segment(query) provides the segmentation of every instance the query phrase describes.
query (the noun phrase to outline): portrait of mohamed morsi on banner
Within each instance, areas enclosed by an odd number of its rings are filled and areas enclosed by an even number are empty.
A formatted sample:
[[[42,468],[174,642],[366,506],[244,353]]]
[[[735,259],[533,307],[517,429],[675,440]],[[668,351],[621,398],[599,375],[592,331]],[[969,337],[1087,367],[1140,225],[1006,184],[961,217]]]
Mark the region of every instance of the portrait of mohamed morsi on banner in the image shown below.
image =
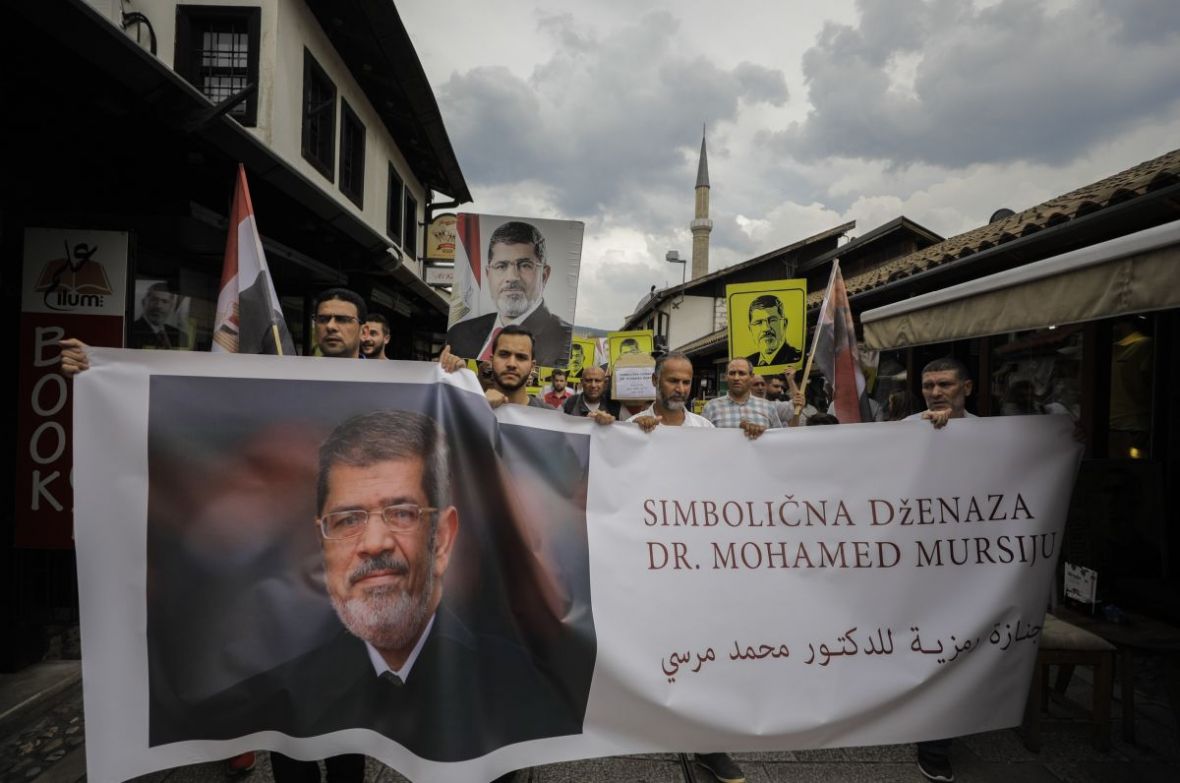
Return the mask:
[[[582,222],[459,213],[458,218],[454,281],[447,339],[453,353],[467,359],[490,359],[493,336],[503,327],[514,323],[531,331],[535,340],[535,359],[538,366],[565,367],[569,359],[584,230]]]
[[[300,738],[356,729],[374,731],[426,760],[448,762],[473,759],[514,743],[581,733],[597,647],[591,611],[583,481],[589,464],[589,436],[496,424],[482,396],[435,384],[158,376],[151,381],[148,439],[147,622],[150,745],[229,739],[269,730]],[[565,466],[562,473],[538,474],[539,453]]]

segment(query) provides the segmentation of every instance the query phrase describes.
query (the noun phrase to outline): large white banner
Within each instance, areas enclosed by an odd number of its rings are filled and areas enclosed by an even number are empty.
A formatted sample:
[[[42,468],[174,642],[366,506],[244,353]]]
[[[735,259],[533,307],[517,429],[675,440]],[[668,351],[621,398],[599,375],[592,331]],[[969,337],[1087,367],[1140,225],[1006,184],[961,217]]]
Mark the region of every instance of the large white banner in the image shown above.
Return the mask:
[[[76,516],[89,774],[94,780],[119,780],[173,766],[267,748],[310,760],[344,752],[365,752],[418,781],[481,781],[530,765],[629,752],[793,749],[907,742],[996,729],[1020,723],[1079,453],[1068,416],[957,420],[940,432],[920,421],[778,430],[750,443],[740,431],[660,428],[649,436],[628,423],[604,426],[556,412],[508,406],[493,417],[469,371],[446,376],[431,364],[94,350],[91,369],[77,379],[75,449]]]

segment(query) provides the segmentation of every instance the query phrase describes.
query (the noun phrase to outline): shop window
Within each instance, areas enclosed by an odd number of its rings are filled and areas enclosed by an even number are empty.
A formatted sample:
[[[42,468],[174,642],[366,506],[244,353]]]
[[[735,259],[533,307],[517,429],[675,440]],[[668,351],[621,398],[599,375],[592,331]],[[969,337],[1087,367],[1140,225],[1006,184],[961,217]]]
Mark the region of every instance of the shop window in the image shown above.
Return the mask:
[[[387,220],[387,234],[394,243],[401,246],[404,237],[402,231],[403,225],[403,181],[396,171],[392,163],[390,163],[388,169]]]
[[[221,285],[221,259],[212,265],[194,265],[193,259],[159,251],[153,248],[141,248],[135,272],[135,280],[126,320],[127,346],[142,349],[208,351],[212,348],[214,328],[217,318],[217,303]],[[303,296],[279,295],[284,319],[298,348],[306,338],[301,326],[305,310]]]
[[[185,350],[208,351],[211,346],[221,272],[210,273],[184,266],[178,258],[146,250],[138,260],[127,320],[127,347],[160,350]]]
[[[410,259],[417,259],[418,235],[417,210],[417,203],[407,187],[405,191],[404,206],[404,230],[403,249],[406,256]]]
[[[1075,420],[1081,419],[1083,331],[1082,326],[1074,325],[1011,334],[1007,341],[994,340],[992,344],[991,376],[986,387],[981,383],[977,393],[990,395],[990,409],[993,415],[1068,414]]]
[[[239,93],[249,85],[258,85],[260,8],[251,8],[193,5],[178,5],[174,69],[215,104]],[[229,115],[245,126],[254,127],[257,121],[257,91],[230,108]]]
[[[347,101],[341,98],[340,190],[359,207],[363,209],[365,145],[365,127]]]
[[[302,155],[318,171],[330,181],[334,180],[335,121],[336,87],[327,74],[306,48],[304,54],[304,68],[301,147]]]
[[[1150,320],[1145,317],[1134,316],[1116,320],[1112,327],[1110,403],[1109,412],[1108,455],[1112,458],[1148,459],[1150,455],[1152,416],[1152,397],[1154,381],[1154,343]]]

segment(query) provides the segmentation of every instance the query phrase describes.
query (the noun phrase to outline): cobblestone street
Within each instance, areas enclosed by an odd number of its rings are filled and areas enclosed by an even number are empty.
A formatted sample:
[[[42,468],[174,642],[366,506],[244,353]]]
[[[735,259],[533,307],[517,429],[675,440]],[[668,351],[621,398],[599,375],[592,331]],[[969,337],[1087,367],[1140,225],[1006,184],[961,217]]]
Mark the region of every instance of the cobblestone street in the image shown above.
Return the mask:
[[[1120,701],[1117,697],[1111,726],[1112,748],[1107,753],[1095,749],[1090,741],[1090,727],[1080,719],[1075,703],[1085,703],[1092,685],[1082,671],[1077,673],[1064,699],[1054,698],[1042,727],[1044,744],[1039,754],[1026,749],[1015,729],[972,735],[956,742],[951,753],[957,779],[966,783],[1114,783],[1118,781],[1173,783],[1180,778],[1180,732],[1159,690],[1143,690],[1137,696],[1136,744],[1122,742]],[[0,782],[5,783],[76,783],[85,779],[84,730],[81,683],[77,681],[0,742]],[[920,783],[923,779],[914,762],[914,751],[911,745],[732,754],[741,764],[750,783],[838,783],[842,781],[878,781],[886,783]],[[640,754],[543,766],[518,773],[515,783],[582,783],[586,781],[630,781],[636,783],[709,783],[709,779],[699,768],[687,776],[676,754]],[[157,772],[137,779],[137,783],[220,783],[229,779],[221,763],[206,763]],[[399,783],[406,779],[390,768],[369,759],[368,783]],[[255,770],[238,780],[260,783],[272,782],[268,754],[259,752]],[[1141,687],[1153,687],[1152,667],[1145,667]]]

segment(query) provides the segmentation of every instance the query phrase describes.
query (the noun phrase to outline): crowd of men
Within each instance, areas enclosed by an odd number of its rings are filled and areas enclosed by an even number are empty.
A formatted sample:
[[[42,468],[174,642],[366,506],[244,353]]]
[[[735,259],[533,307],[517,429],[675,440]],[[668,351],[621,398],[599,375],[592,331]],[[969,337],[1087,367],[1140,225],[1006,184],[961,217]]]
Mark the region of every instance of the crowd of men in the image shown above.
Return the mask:
[[[560,369],[552,374],[550,390],[540,396],[530,395],[527,386],[536,367],[536,336],[522,325],[508,325],[497,331],[484,352],[479,374],[487,401],[493,409],[509,404],[560,410],[569,415],[589,418],[606,426],[624,417],[648,433],[661,426],[742,429],[748,439],[757,439],[769,429],[839,422],[826,411],[825,401],[798,388],[792,375],[757,376],[751,357],[735,357],[727,364],[727,395],[710,400],[699,415],[690,410],[694,365],[684,353],[670,352],[656,358],[652,379],[655,395],[650,404],[633,411],[611,398],[606,367],[582,366],[577,391],[568,388],[568,374]],[[348,289],[332,288],[317,296],[313,318],[315,347],[321,357],[384,360],[391,335],[388,321],[379,314],[369,313],[363,298]],[[973,385],[964,366],[951,358],[930,363],[923,369],[921,389],[927,409],[908,417],[929,420],[935,428],[943,428],[953,419],[971,415],[964,407]],[[918,765],[928,780],[953,781],[949,757],[949,739],[918,744]],[[277,783],[301,783],[321,780],[318,763],[297,760],[272,752],[272,767]],[[720,783],[742,783],[746,777],[734,760],[724,753],[697,753],[693,760]],[[351,753],[326,760],[327,780],[339,783],[364,780],[365,758]],[[62,370],[70,377],[89,367],[86,345],[68,338],[62,341]],[[447,346],[438,359],[444,372],[456,372],[468,364]],[[379,544],[383,539],[373,536],[374,550],[363,557],[390,557]],[[249,768],[254,754],[246,754],[230,762],[238,769]]]

